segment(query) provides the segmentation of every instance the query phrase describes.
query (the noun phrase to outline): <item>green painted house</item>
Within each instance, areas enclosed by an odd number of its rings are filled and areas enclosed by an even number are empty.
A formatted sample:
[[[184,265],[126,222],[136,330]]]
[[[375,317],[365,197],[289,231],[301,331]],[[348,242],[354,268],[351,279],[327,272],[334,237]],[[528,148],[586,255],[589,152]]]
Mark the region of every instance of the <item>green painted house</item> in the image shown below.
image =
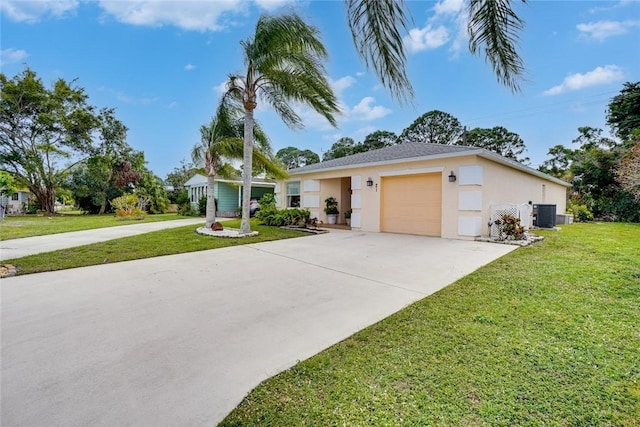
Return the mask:
[[[217,207],[216,216],[223,217],[233,217],[238,216],[238,208],[241,204],[243,186],[240,178],[234,179],[228,179],[216,177],[215,181],[214,196],[217,201]],[[197,209],[200,198],[206,196],[207,184],[207,180],[206,176],[200,174],[196,174],[188,180],[185,184],[192,206]],[[251,199],[260,199],[266,193],[274,193],[276,185],[275,181],[253,177],[251,192]]]

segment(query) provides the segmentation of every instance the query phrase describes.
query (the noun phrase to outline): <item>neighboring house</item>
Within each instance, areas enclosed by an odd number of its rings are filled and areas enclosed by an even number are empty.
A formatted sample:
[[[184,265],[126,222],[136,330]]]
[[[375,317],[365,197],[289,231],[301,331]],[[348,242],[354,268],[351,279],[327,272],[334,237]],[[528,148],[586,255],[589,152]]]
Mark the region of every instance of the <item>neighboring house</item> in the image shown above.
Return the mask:
[[[308,207],[312,216],[326,222],[326,215],[323,210],[325,198],[334,197],[339,201],[339,223],[345,223],[344,212],[351,209],[351,228],[365,231],[415,234],[460,239],[470,239],[491,234],[489,221],[496,218],[496,212],[500,213],[503,204],[513,204],[524,225],[530,225],[532,205],[555,205],[557,213],[564,213],[566,208],[566,192],[570,184],[489,151],[472,147],[421,143],[406,143],[323,162],[288,171],[291,178],[279,183],[275,190],[278,207]]]
[[[226,179],[216,177],[215,181],[214,196],[217,201],[216,212],[216,216],[223,217],[231,217],[238,216],[238,207],[241,206],[243,185],[241,179]],[[196,174],[185,183],[185,188],[187,189],[190,201],[194,209],[198,209],[198,203],[201,197],[206,196],[207,184],[207,177],[200,174]],[[257,178],[252,180],[251,198],[259,199],[266,193],[273,193],[276,186],[275,181]]]
[[[1,195],[0,200],[0,204],[4,207],[6,207],[6,214],[20,214],[25,213],[25,207],[32,195],[28,190],[24,189],[25,190],[19,190],[10,196]]]

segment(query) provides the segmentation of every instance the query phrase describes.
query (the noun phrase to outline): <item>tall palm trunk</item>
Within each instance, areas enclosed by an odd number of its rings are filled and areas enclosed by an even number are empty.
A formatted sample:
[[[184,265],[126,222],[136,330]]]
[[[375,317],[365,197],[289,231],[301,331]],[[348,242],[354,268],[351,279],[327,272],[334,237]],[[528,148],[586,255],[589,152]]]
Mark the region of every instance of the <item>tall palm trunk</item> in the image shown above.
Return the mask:
[[[215,182],[215,172],[212,168],[208,168],[207,173],[207,188],[206,195],[207,199],[206,208],[206,228],[210,228],[215,221],[216,210],[217,208],[215,202],[214,190]]]
[[[244,130],[244,145],[243,168],[243,186],[242,209],[241,233],[246,234],[251,233],[250,220],[250,206],[251,190],[253,155],[253,137],[254,121],[253,108],[255,108],[255,102],[251,105],[245,105]],[[251,102],[250,100],[247,104]]]

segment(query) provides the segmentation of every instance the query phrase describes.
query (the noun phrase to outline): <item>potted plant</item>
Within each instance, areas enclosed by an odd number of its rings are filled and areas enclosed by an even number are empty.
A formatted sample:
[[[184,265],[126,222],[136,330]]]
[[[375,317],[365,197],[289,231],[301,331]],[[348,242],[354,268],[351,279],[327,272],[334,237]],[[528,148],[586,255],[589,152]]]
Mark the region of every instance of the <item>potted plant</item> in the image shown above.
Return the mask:
[[[324,210],[327,215],[327,220],[328,224],[337,224],[337,215],[339,214],[339,210],[337,209],[338,203],[337,199],[333,197],[328,197],[330,198],[325,199],[325,208]]]
[[[352,209],[348,209],[344,214],[345,220],[348,226],[350,226],[351,220]]]

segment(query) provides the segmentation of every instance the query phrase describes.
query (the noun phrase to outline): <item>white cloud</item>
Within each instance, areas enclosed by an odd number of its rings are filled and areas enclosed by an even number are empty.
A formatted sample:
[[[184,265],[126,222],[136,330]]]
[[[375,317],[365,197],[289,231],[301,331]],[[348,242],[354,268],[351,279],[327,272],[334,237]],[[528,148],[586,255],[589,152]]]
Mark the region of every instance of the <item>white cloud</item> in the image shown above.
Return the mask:
[[[452,14],[456,15],[460,13],[464,9],[465,5],[465,0],[441,0],[433,8],[437,16],[438,15],[447,15]]]
[[[227,88],[226,89],[227,80],[224,80],[219,84],[215,86],[212,87],[212,90],[216,93],[220,94],[221,95],[225,93]]]
[[[184,68],[186,71],[190,71],[196,68],[196,66],[192,64],[188,63],[190,64],[185,65]]]
[[[372,121],[386,116],[391,113],[391,110],[380,105],[372,105],[376,100],[372,97],[365,97],[355,106],[350,110],[349,114],[349,118],[353,120]]]
[[[295,3],[295,1],[291,0],[254,0],[254,3],[259,7],[268,11],[273,11],[287,5]]]
[[[452,57],[455,58],[459,57],[460,52],[467,48],[468,44],[469,36],[467,28],[468,26],[468,14],[464,13],[459,13],[455,19],[456,35],[451,46],[450,51]]]
[[[0,13],[15,21],[32,23],[37,22],[44,17],[49,16],[59,18],[73,13],[79,4],[79,0],[64,0],[32,1],[4,0],[0,2]]]
[[[622,80],[624,76],[623,71],[617,65],[607,65],[603,67],[598,67],[591,71],[582,74],[578,73],[567,76],[560,85],[555,86],[543,92],[543,95],[547,96],[556,95],[567,91],[578,90],[593,86],[606,84]]]
[[[589,23],[582,23],[577,25],[576,28],[585,36],[598,41],[602,41],[610,37],[624,34],[634,27],[640,27],[640,21],[626,20],[628,21],[600,21]]]
[[[348,88],[352,86],[356,81],[356,79],[350,76],[345,76],[335,80],[330,80],[329,82],[333,90],[337,97],[340,97],[343,91]]]
[[[143,0],[126,1],[102,0],[99,3],[102,10],[120,22],[128,24],[146,26],[155,26],[172,25],[186,30],[207,31],[218,31],[224,29],[225,25],[221,22],[227,13],[241,13],[246,10],[248,3],[241,0],[191,1],[165,1]]]
[[[428,25],[421,29],[414,28],[409,31],[409,35],[404,37],[404,42],[409,53],[419,52],[425,50],[437,48],[447,43],[450,38],[448,29],[442,25],[432,29],[431,25]]]
[[[0,66],[2,66],[13,63],[17,63],[21,62],[29,56],[25,50],[16,49],[12,48],[7,48],[9,49],[4,49],[0,50]]]
[[[450,50],[453,57],[457,57],[459,53],[466,44],[468,38],[467,31],[467,17],[465,0],[440,0],[435,4],[431,10],[433,13],[422,28],[414,28],[410,30],[408,35],[402,39],[409,53],[415,53],[426,50],[438,48],[450,42],[451,42]]]
[[[637,0],[619,0],[618,3],[614,3],[605,7],[595,7],[590,9],[588,12],[592,14],[597,13],[614,10],[620,8],[625,7],[631,4]]]

